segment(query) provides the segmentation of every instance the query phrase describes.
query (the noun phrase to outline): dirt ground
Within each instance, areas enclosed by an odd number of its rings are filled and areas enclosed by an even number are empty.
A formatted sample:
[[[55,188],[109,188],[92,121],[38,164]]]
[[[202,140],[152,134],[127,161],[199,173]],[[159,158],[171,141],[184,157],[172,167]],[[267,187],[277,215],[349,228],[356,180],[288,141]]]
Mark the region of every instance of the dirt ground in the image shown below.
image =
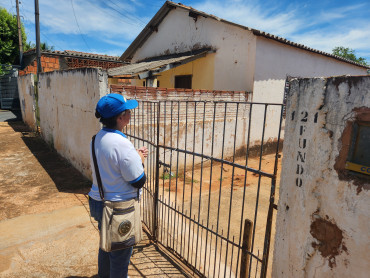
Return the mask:
[[[42,139],[29,130],[22,122],[0,122],[0,200],[2,205],[0,209],[0,277],[97,277],[97,261],[98,233],[96,223],[90,219],[87,196],[91,183],[65,160],[47,146]],[[214,164],[212,170],[212,178],[210,183],[210,167],[204,167],[201,179],[200,169],[196,168],[194,172],[179,173],[177,191],[173,179],[161,179],[159,196],[165,203],[173,202],[177,193],[177,205],[187,214],[191,210],[194,217],[199,217],[199,222],[209,222],[209,227],[213,229],[219,221],[219,229],[226,236],[229,229],[229,239],[239,235],[242,198],[245,194],[244,217],[254,220],[257,187],[259,179],[258,175],[248,173],[244,188],[245,171],[226,165]],[[175,259],[158,249],[147,238],[141,245],[135,248],[129,271],[130,277],[182,277],[191,276],[188,271],[175,263]],[[213,269],[212,261],[222,265],[220,277],[222,278],[226,253],[220,251],[220,241],[217,252],[211,236],[206,247],[204,240],[208,233],[200,231],[200,233],[192,232],[183,243],[184,249],[192,247],[192,251],[187,253],[192,263],[201,264],[205,255],[205,251],[218,254],[208,259],[209,265],[202,265],[211,277]],[[259,207],[255,235],[254,252],[262,258],[262,252],[271,179],[261,177],[260,186]],[[170,214],[170,223],[166,223],[166,210],[160,206],[160,225],[163,229],[162,238],[164,244],[174,239],[173,234],[194,230],[193,226],[185,221],[180,229],[180,219],[175,220]],[[262,159],[261,170],[272,174],[274,155],[267,155]],[[248,166],[258,169],[259,159],[251,159]],[[269,267],[269,274],[271,269],[273,246],[272,240]],[[194,242],[200,238],[200,245],[194,247]],[[229,206],[231,194],[233,198],[231,211]],[[173,221],[177,221],[176,229],[173,228]],[[229,212],[233,216],[228,224]],[[275,232],[273,224],[272,239]],[[235,163],[244,164],[242,160]]]
[[[0,214],[0,276],[5,278],[24,277],[97,277],[97,255],[99,235],[96,222],[92,221],[89,216],[87,193],[91,183],[65,160],[47,146],[43,140],[28,130],[23,122],[13,122],[0,122],[0,199],[1,203]],[[135,247],[129,270],[129,277],[186,277],[186,272],[176,265],[168,256],[158,249],[146,238],[139,246]]]

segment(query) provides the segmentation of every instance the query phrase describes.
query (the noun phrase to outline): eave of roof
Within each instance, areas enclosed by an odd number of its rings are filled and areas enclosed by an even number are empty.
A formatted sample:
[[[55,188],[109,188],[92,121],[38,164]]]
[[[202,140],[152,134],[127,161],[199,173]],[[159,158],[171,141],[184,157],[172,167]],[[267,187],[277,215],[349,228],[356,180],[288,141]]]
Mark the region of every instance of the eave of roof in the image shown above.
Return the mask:
[[[79,58],[86,59],[104,61],[114,62],[118,63],[122,63],[118,56],[112,56],[104,55],[89,53],[80,52],[67,50],[63,51],[53,50],[41,50],[41,54],[47,55],[51,55],[67,57]],[[25,56],[33,55],[36,54],[36,49],[32,49],[25,52],[24,53]]]
[[[123,66],[110,69],[108,69],[108,76],[134,75],[139,74],[139,79],[147,78],[159,73],[176,67],[190,62],[205,56],[208,53],[213,52],[213,50],[206,49],[202,51],[198,51],[198,53],[192,53],[188,52],[176,55],[177,56],[170,56],[154,57],[148,61],[144,61]]]
[[[171,10],[175,8],[179,8],[187,10],[194,14],[202,16],[206,18],[211,18],[215,20],[239,27],[240,28],[253,32],[254,35],[258,36],[262,36],[268,39],[271,39],[284,44],[301,49],[332,58],[361,67],[365,68],[370,69],[370,67],[339,56],[328,53],[308,47],[302,44],[299,44],[272,34],[248,27],[232,22],[222,19],[210,14],[205,13],[179,3],[179,5],[171,1],[166,1],[160,9],[154,16],[141,32],[125,51],[119,59],[123,61],[130,61],[137,49],[141,47],[153,32],[157,30],[159,25]]]

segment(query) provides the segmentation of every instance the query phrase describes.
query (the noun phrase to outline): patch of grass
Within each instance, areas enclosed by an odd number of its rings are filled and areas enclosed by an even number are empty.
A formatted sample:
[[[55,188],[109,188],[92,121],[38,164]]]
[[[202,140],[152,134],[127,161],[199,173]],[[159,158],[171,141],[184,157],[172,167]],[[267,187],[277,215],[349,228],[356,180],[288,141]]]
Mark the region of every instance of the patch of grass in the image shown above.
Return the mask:
[[[160,175],[160,179],[164,180],[173,179],[171,178],[175,178],[178,176],[172,173],[167,172],[163,172],[161,176]]]
[[[188,178],[190,177],[185,177],[185,183],[198,183],[200,182],[194,179]]]

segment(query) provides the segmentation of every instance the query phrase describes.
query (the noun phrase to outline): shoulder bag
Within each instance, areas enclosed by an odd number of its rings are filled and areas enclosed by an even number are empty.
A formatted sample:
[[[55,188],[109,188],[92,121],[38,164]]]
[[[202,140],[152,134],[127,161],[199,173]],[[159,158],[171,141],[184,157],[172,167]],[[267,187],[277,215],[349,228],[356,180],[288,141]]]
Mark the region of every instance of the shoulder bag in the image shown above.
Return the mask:
[[[126,201],[121,201],[115,202],[104,200],[104,192],[96,157],[95,150],[95,134],[92,139],[92,153],[95,170],[100,196],[104,204],[100,234],[100,248],[104,251],[109,252],[129,248],[139,243],[142,239],[142,227],[140,215],[140,206],[139,193],[137,198]]]

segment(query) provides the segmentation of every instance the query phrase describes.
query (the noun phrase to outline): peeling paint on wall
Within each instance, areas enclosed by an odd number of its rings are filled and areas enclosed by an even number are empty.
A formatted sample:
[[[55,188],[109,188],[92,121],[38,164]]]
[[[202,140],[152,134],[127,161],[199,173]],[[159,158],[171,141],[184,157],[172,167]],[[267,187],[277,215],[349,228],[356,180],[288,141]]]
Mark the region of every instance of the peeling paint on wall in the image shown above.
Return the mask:
[[[327,78],[302,78],[293,80],[288,95],[281,178],[273,261],[273,277],[291,278],[310,277],[368,277],[369,269],[368,263],[370,224],[370,191],[366,188],[370,187],[370,179],[362,174],[345,169],[348,159],[349,147],[353,142],[353,127],[356,122],[360,123],[367,122],[370,105],[370,76],[352,77],[351,76]]]
[[[346,181],[353,181],[357,187],[357,191],[358,195],[362,190],[369,190],[370,188],[369,177],[361,175],[355,175],[346,169],[345,165],[349,154],[354,126],[355,123],[360,122],[370,123],[370,107],[355,107],[350,113],[350,115],[346,115],[347,120],[345,123],[345,127],[343,131],[342,135],[338,143],[341,147],[340,151],[336,159],[334,167],[338,174],[339,179]]]

